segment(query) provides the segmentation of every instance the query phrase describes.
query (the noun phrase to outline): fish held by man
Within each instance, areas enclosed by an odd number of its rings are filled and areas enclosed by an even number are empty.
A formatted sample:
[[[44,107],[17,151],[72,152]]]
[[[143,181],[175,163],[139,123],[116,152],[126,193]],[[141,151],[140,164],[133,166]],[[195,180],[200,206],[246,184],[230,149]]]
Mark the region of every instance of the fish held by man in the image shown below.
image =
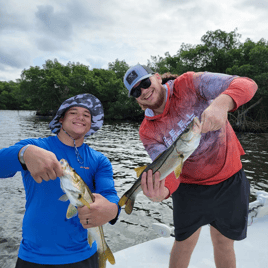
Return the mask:
[[[154,175],[158,170],[160,173],[160,181],[174,171],[176,178],[178,179],[182,170],[183,164],[188,158],[196,149],[200,143],[201,135],[201,124],[198,118],[196,116],[183,132],[182,134],[178,136],[171,146],[158,156],[152,163],[147,166],[140,167],[135,169],[138,178],[131,188],[122,196],[119,202],[119,206],[121,207],[125,205],[125,212],[130,215],[134,206],[135,199],[137,195],[141,190],[141,182],[142,174],[151,169]]]
[[[60,179],[60,184],[62,189],[65,193],[59,200],[64,201],[70,200],[70,204],[68,207],[66,215],[67,219],[74,217],[77,213],[77,207],[88,206],[86,207],[90,208],[90,204],[94,202],[94,197],[92,193],[88,187],[83,180],[68,163],[65,159],[61,159],[60,163],[63,170],[63,175]],[[97,227],[88,228],[88,241],[91,247],[94,241],[96,241],[97,245],[98,258],[99,268],[105,268],[107,259],[111,264],[115,264],[115,260],[112,252],[108,246],[105,240],[102,226]]]

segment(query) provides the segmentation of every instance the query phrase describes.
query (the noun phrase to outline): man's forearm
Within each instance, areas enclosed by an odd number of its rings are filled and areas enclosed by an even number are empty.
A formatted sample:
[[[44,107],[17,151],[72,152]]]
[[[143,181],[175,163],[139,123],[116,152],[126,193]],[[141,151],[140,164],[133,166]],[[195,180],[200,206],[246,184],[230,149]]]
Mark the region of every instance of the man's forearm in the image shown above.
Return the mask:
[[[229,95],[225,94],[221,94],[214,100],[213,101],[211,105],[214,105],[221,108],[226,110],[228,112],[234,109],[235,105],[235,103],[231,97]]]

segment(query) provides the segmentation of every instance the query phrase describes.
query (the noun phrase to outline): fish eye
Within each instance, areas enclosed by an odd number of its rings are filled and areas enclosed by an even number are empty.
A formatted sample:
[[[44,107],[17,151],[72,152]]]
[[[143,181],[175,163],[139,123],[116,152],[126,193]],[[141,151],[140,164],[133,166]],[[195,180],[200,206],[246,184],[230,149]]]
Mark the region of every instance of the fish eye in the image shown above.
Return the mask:
[[[185,130],[185,132],[188,132],[190,130],[190,126],[188,125]]]

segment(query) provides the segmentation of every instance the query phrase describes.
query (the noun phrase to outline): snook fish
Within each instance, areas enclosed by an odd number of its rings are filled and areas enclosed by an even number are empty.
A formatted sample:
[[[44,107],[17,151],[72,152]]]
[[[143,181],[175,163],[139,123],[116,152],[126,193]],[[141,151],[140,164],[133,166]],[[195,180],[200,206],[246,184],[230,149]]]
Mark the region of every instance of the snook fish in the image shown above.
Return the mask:
[[[130,215],[134,206],[135,199],[137,195],[141,190],[141,182],[142,174],[148,170],[152,170],[154,175],[158,170],[160,173],[160,180],[162,180],[167,176],[174,171],[176,178],[178,179],[182,170],[183,164],[187,159],[195,150],[198,146],[201,138],[201,124],[198,118],[196,116],[180,136],[178,136],[171,146],[158,156],[151,164],[147,166],[141,167],[135,169],[138,178],[131,188],[122,196],[119,202],[119,206],[125,206],[125,212]]]
[[[90,209],[90,203],[94,203],[94,197],[92,193],[88,187],[82,179],[68,163],[65,159],[61,159],[60,163],[63,170],[63,175],[60,179],[60,184],[62,189],[66,194],[59,198],[61,201],[65,201],[69,200],[70,202],[66,215],[67,219],[71,218],[77,214],[77,207],[86,206]],[[88,228],[88,241],[91,247],[94,241],[96,241],[97,245],[99,268],[106,268],[106,260],[108,259],[111,264],[115,264],[115,260],[112,252],[108,246],[105,240],[102,226],[97,227]]]

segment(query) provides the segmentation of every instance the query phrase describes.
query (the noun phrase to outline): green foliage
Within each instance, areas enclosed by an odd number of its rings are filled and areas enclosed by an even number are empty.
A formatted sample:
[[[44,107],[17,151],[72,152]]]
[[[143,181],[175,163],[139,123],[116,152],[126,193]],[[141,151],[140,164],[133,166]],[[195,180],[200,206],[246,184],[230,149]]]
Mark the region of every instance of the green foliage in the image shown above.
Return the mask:
[[[137,120],[143,117],[143,112],[134,99],[128,97],[128,93],[123,84],[123,77],[129,66],[125,61],[121,61],[117,59],[113,62],[108,64],[108,70],[100,69],[96,69],[90,70],[89,67],[82,64],[69,62],[66,66],[54,59],[46,61],[42,68],[36,66],[22,71],[21,79],[16,82],[0,82],[0,109],[28,109],[37,110],[42,113],[46,113],[50,111],[56,111],[61,103],[66,99],[72,96],[82,93],[91,93],[100,99],[103,104],[106,119],[124,119]],[[208,71],[250,77],[258,84],[259,89],[251,102],[255,102],[262,98],[261,106],[268,110],[268,42],[262,39],[256,43],[249,39],[242,43],[239,40],[241,36],[236,29],[228,33],[220,30],[212,31],[208,31],[201,38],[201,43],[196,45],[186,44],[183,43],[175,55],[171,56],[167,51],[163,57],[159,56],[152,56],[147,65],[157,72],[161,74],[168,72],[175,74],[181,74],[188,71]],[[258,105],[253,110],[254,113],[258,113]],[[247,106],[252,105],[249,102]]]
[[[114,71],[116,75],[117,78],[122,80],[123,82],[123,79],[124,75],[129,68],[130,66],[123,60],[124,61],[120,61],[117,59],[116,58],[115,62],[111,63],[108,64],[108,69]]]
[[[19,83],[13,82],[14,81],[5,82],[1,82],[0,80],[0,111],[1,109],[5,110],[6,109],[11,110],[15,110],[22,109],[23,107],[23,105],[21,105],[21,98],[20,87]]]
[[[263,39],[255,43],[251,40],[247,39],[244,44],[239,41],[241,35],[237,33],[237,28],[235,30],[229,33],[219,30],[213,31],[215,32],[209,31],[201,38],[202,43],[194,46],[189,44],[182,44],[176,55],[172,56],[168,53],[165,54],[166,57],[153,57],[151,58],[153,62],[148,62],[152,67],[161,74],[168,72],[175,74],[181,74],[187,71],[193,71],[198,72],[207,71],[219,73],[225,73],[235,75],[248,77],[252,79],[257,83],[259,88],[253,99],[248,103],[244,105],[241,109],[245,109],[250,106],[255,102],[262,98],[262,105],[264,113],[268,114],[268,43]],[[256,106],[249,113],[257,114],[260,106]]]
[[[263,39],[256,43],[255,43],[248,38],[245,43],[240,45],[236,51],[237,55],[234,61],[234,65],[230,65],[226,70],[226,73],[230,74],[234,74],[251,78],[258,84],[259,89],[256,94],[254,99],[268,96],[268,43]]]
[[[23,90],[24,97],[27,101],[32,110],[37,110],[41,114],[54,113],[65,99],[78,94],[89,93],[94,95],[101,100],[104,108],[105,115],[105,119],[134,119],[140,116],[142,112],[136,102],[132,99],[128,98],[126,90],[123,83],[123,75],[129,67],[124,61],[117,61],[109,64],[109,70],[99,69],[90,70],[88,66],[83,65],[79,63],[73,63],[69,62],[66,66],[60,63],[56,59],[53,61],[47,60],[43,67],[32,67],[22,72],[20,86]]]
[[[232,66],[233,56],[230,52],[236,50],[240,44],[239,39],[240,35],[236,32],[236,28],[235,30],[229,33],[219,30],[213,32],[209,31],[201,38],[202,44],[194,45],[187,44],[183,43],[177,53],[172,58],[168,52],[165,54],[166,58],[156,57],[152,57],[153,63],[150,63],[155,69],[161,73],[170,72],[176,74],[181,74],[187,71],[207,71],[223,73],[226,71],[226,68]]]

